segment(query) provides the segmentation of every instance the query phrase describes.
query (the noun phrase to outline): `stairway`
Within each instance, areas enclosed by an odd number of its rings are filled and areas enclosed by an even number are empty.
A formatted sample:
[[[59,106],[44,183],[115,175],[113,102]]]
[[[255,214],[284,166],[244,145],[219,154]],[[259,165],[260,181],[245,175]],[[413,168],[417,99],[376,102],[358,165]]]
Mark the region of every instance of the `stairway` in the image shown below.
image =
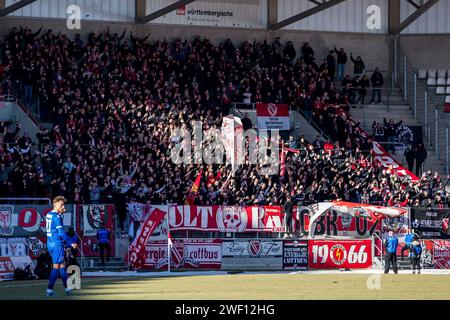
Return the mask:
[[[405,104],[400,90],[396,89],[391,94],[389,98],[389,105],[386,96],[382,97],[382,104],[378,105],[367,104],[363,105],[357,105],[355,104],[350,106],[350,113],[353,119],[360,122],[362,128],[371,135],[372,133],[372,125],[374,121],[383,122],[384,117],[388,122],[391,118],[396,122],[403,120],[403,125],[419,126],[421,125],[419,121],[414,118],[414,112],[409,104]],[[442,176],[446,176],[446,168],[443,161],[437,160],[435,148],[433,143],[434,139],[431,139],[431,145],[427,146],[427,139],[424,132],[424,144],[427,150],[428,156],[424,164],[424,170],[432,170],[433,172],[437,171]],[[407,165],[403,153],[392,156],[407,169]]]
[[[102,266],[100,258],[96,257],[85,257],[84,262],[85,265],[82,271],[88,272],[103,271],[110,271],[115,272],[122,271],[126,271],[128,270],[128,266],[124,259],[120,258],[110,258],[109,262],[105,261],[105,267]]]

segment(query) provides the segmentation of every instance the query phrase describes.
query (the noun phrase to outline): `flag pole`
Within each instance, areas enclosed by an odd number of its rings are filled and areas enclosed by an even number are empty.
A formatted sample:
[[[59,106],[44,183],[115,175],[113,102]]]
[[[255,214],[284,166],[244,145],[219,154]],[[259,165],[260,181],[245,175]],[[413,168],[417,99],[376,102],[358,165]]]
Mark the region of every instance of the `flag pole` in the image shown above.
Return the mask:
[[[171,205],[169,205],[168,208],[169,209],[167,213],[167,232],[168,240],[167,238],[168,260],[168,271],[170,274],[171,260],[171,255],[170,238],[170,233],[169,218],[169,214]]]

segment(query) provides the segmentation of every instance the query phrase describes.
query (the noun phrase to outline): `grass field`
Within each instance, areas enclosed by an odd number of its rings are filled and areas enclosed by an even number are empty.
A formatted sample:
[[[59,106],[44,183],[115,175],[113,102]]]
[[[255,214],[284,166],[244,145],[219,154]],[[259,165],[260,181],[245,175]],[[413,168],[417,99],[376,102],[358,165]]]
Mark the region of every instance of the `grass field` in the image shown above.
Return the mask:
[[[47,281],[42,280],[9,282],[0,282],[0,299],[64,299],[77,300],[108,299],[157,300],[225,299],[229,300],[300,299],[445,299],[450,300],[450,275],[426,275],[398,274],[380,275],[381,289],[367,289],[368,274],[290,274],[244,274],[183,276],[150,278],[146,277],[82,278],[82,289],[74,292],[73,296],[69,297],[65,296],[59,279],[55,288],[57,295],[53,297],[46,297],[45,292]]]

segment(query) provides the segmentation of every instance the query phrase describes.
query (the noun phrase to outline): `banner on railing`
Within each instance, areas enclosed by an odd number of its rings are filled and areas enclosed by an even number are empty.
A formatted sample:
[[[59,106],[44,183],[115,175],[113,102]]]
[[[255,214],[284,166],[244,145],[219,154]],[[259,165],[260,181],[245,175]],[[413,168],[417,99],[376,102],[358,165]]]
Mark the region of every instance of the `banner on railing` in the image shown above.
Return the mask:
[[[0,256],[16,257],[23,256],[28,256],[29,252],[29,248],[28,239],[26,238],[11,238],[7,237],[9,238],[0,238]]]
[[[450,240],[421,240],[422,251],[421,258],[421,267],[423,268],[446,269],[450,269]]]
[[[368,239],[364,240],[309,240],[309,250],[308,254],[309,260],[309,269],[325,269],[348,268],[352,269],[361,268],[368,268],[372,267],[372,244],[371,240]]]
[[[0,238],[0,256],[25,256],[29,255],[32,259],[36,259],[46,246],[47,237],[45,227],[46,227],[45,216],[52,208],[48,205],[16,205],[2,204],[0,207]],[[72,213],[75,208],[71,205],[65,205],[67,211],[63,216],[63,223],[66,228],[74,225],[75,214]]]
[[[396,135],[396,140],[402,147],[405,146],[409,145],[413,146],[417,146],[417,144],[423,144],[423,141],[422,126],[401,125],[397,128]],[[396,152],[402,152],[405,150],[402,148],[397,148],[397,145],[396,148]]]
[[[218,239],[174,239],[171,251],[171,269],[220,269],[222,260],[222,240]],[[168,262],[168,248],[167,241],[159,240],[150,240],[146,246],[145,249],[144,269],[167,270]]]
[[[284,212],[280,206],[207,206],[185,205],[173,205],[163,206],[159,205],[129,204],[128,211],[131,217],[135,217],[139,222],[143,208],[147,206],[161,210],[168,214],[152,236],[152,240],[165,240],[167,236],[167,218],[171,231],[210,231],[235,233],[248,232],[285,232]],[[340,236],[356,238],[368,238],[376,231],[381,231],[381,219],[390,218],[388,222],[389,227],[407,224],[407,210],[403,208],[393,208],[347,202],[337,201],[320,203],[301,207],[294,207],[294,232],[301,237],[310,235],[310,226],[312,231],[311,236],[315,237],[326,236]]]
[[[310,235],[311,237],[336,236],[356,238],[368,238],[376,231],[381,231],[381,224],[383,219],[392,219],[392,223],[397,223],[404,222],[402,216],[406,215],[408,211],[403,208],[394,208],[363,204],[339,201],[327,202],[319,203],[308,206],[294,208],[294,212],[295,222],[294,220],[295,231],[300,235]]]
[[[412,182],[418,182],[420,179],[413,173],[404,167],[386,151],[383,147],[379,142],[373,141],[372,150],[374,161],[376,163],[380,163],[384,168],[392,170],[395,173],[400,177],[405,177],[409,178]],[[363,138],[368,139],[369,137],[368,133],[359,127],[358,131]]]
[[[182,230],[209,231],[229,232],[233,233],[240,232],[285,232],[284,221],[284,215],[280,206],[251,206],[247,207],[235,206],[194,206],[184,205],[182,206],[169,206],[169,221],[170,229],[175,231]]]
[[[260,103],[256,103],[256,110],[258,126],[259,129],[278,130],[290,130],[289,111],[289,106],[286,104]]]
[[[449,225],[450,213],[450,209],[419,208],[411,208],[411,226],[414,230],[421,238],[428,239],[450,239],[450,230]]]
[[[0,256],[0,281],[14,280],[14,266],[9,257],[4,257]]]
[[[304,240],[297,241],[293,241],[289,240],[283,242],[283,270],[308,270],[308,241]]]
[[[281,270],[283,267],[283,241],[278,240],[260,239],[245,240],[237,239],[222,242],[222,269],[229,270]]]
[[[0,205],[0,236],[7,237],[30,237],[28,236],[39,237],[42,239],[46,239],[45,223],[45,215],[53,209],[48,205],[10,205]],[[63,219],[64,226],[68,226],[72,225],[72,213],[73,207],[69,205],[66,205],[67,212],[63,214]]]
[[[97,231],[101,228],[102,224],[110,233],[111,256],[115,256],[115,231],[114,207],[113,205],[93,204],[88,204],[86,205],[76,205],[77,225],[76,229],[82,241],[82,247],[84,256],[91,257],[95,257],[100,255],[97,237]]]

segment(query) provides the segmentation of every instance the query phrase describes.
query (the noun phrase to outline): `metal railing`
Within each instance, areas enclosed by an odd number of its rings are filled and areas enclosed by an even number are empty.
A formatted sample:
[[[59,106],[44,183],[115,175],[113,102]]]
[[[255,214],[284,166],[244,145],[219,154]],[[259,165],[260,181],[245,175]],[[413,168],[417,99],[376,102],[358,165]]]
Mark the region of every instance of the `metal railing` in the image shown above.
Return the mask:
[[[448,151],[449,145],[448,132],[449,128],[444,111],[444,100],[435,95],[432,91],[435,87],[428,87],[426,80],[422,80],[418,78],[418,70],[415,69],[400,45],[399,39],[394,39],[394,56],[390,56],[394,63],[394,75],[396,85],[401,89],[404,98],[412,107],[414,114],[414,118],[423,125],[423,133],[425,145],[429,148],[435,151],[436,159],[445,165],[446,175],[450,174],[450,165]]]
[[[16,102],[17,100],[15,96],[7,94],[8,95],[0,95],[0,101],[5,102]]]
[[[375,259],[377,255],[377,253],[379,254],[381,266],[381,268],[382,270],[384,266],[383,263],[383,243],[382,239],[377,233],[373,233],[372,236],[372,260],[373,262],[377,261]],[[379,241],[380,245],[381,246],[377,246],[376,242]]]
[[[380,102],[376,104],[382,104],[386,105],[388,110],[390,110],[391,101],[392,89],[387,87],[379,87],[381,88],[370,87],[366,88],[366,93],[364,96],[364,103],[359,103],[361,98],[360,93],[361,88],[355,87],[347,87],[353,91],[355,95],[355,99],[358,98],[358,102],[353,101],[349,101],[350,105],[368,105],[375,104],[375,100],[376,98],[375,93],[376,89],[380,91]],[[342,93],[342,90],[344,87],[340,89]]]
[[[25,204],[40,204],[49,205],[51,204],[51,200],[48,198],[0,198],[0,203],[7,204],[16,204],[14,205],[20,204],[17,202],[25,202]],[[39,203],[37,202],[41,202],[41,203]],[[46,202],[44,203],[42,203],[42,202]]]

